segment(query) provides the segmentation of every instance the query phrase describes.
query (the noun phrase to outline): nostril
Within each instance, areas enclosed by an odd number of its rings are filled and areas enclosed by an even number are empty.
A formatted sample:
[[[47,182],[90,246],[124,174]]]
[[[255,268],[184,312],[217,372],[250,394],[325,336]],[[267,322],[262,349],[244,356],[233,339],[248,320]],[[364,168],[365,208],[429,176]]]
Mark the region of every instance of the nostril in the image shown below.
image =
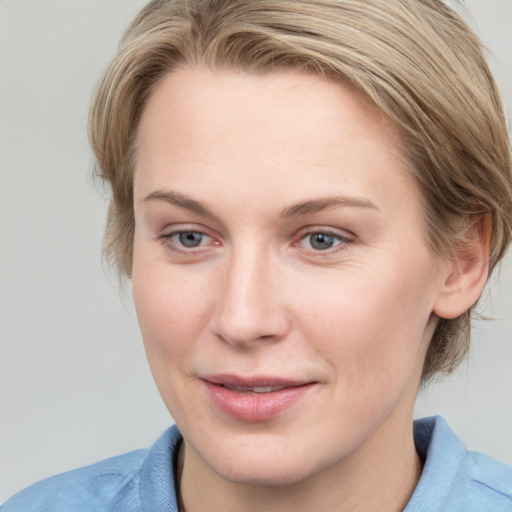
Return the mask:
[[[223,324],[214,325],[212,331],[216,338],[224,343],[241,348],[249,347],[256,344],[267,343],[274,343],[284,338],[289,330],[287,327],[288,323],[285,318],[279,321],[275,321],[265,322],[261,324],[257,324],[238,326]]]

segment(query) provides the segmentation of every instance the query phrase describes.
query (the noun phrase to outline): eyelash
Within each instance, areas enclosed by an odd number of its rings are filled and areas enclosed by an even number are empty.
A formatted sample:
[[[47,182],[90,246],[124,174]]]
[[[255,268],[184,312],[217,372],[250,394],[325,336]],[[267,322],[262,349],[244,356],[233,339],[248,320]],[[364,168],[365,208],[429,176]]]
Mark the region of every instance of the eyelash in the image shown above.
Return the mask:
[[[196,235],[200,235],[214,240],[214,239],[202,231],[191,229],[186,230],[181,230],[170,232],[172,233],[163,234],[158,237],[161,242],[168,248],[175,251],[189,253],[196,252],[204,246],[200,245],[196,247],[187,247],[182,244],[181,245],[172,239],[181,235],[188,235],[192,234]],[[219,245],[218,241],[215,245]]]
[[[341,250],[345,250],[349,244],[353,243],[355,241],[349,237],[339,234],[327,229],[324,230],[320,229],[312,230],[300,234],[297,241],[298,244],[304,246],[303,243],[307,240],[315,236],[324,236],[327,238],[332,239],[336,242],[333,246],[322,249],[311,247],[311,241],[310,243],[310,247],[305,247],[309,251],[316,254],[326,255],[326,256]]]
[[[311,254],[322,256],[327,256],[342,250],[346,250],[347,246],[355,242],[354,238],[345,236],[327,229],[317,229],[303,232],[295,239],[293,245],[298,245],[303,247]],[[194,254],[200,252],[205,244],[202,244],[194,247],[188,247],[172,239],[184,235],[200,235],[215,241],[215,239],[201,230],[188,229],[183,229],[164,234],[158,237],[162,244],[171,250],[182,253]],[[303,242],[316,235],[323,235],[330,239],[334,239],[336,243],[333,246],[325,248],[324,250],[312,247],[304,247]],[[215,245],[221,245],[216,240]]]

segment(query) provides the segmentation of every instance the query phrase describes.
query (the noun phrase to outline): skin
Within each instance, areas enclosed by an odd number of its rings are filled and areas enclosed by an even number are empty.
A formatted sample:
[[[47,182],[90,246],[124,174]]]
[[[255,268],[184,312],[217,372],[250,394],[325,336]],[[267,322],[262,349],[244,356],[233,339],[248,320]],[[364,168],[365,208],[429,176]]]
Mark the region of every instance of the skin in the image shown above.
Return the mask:
[[[162,398],[185,438],[180,455],[180,498],[186,511],[288,511],[403,510],[422,472],[412,439],[412,413],[425,353],[439,317],[459,314],[475,300],[485,280],[467,277],[475,265],[441,261],[430,252],[422,217],[420,193],[402,164],[399,137],[388,121],[359,95],[342,84],[297,71],[276,71],[259,75],[185,67],[170,73],[154,92],[145,108],[138,133],[134,196],[136,225],[134,241],[133,293],[148,360]],[[226,373],[246,376],[266,375],[314,382],[305,395],[289,409],[266,421],[246,421],[228,416],[213,404],[203,379],[205,375]],[[200,243],[196,248],[183,245],[187,235]],[[324,232],[333,246],[317,245]]]

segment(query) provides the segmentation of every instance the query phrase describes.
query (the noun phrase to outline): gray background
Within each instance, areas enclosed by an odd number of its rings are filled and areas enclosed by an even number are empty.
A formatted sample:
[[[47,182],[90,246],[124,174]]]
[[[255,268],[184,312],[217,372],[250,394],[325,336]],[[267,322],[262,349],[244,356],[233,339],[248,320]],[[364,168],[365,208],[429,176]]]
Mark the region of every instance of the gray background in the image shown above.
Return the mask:
[[[150,444],[171,422],[149,374],[128,289],[124,295],[118,291],[116,280],[101,266],[100,249],[106,202],[91,180],[91,158],[86,135],[86,121],[90,97],[99,74],[113,53],[122,30],[144,2],[140,0],[0,0],[0,338],[1,342],[0,365],[0,501],[34,481],[49,475]],[[512,262],[510,256],[501,271],[500,284],[494,283],[482,307],[494,320],[475,323],[471,356],[454,375],[421,394],[415,412],[417,417],[441,412],[469,446],[512,464]],[[473,16],[468,18],[494,55],[490,59],[503,89],[510,119],[512,100],[512,0],[471,0],[466,3]]]

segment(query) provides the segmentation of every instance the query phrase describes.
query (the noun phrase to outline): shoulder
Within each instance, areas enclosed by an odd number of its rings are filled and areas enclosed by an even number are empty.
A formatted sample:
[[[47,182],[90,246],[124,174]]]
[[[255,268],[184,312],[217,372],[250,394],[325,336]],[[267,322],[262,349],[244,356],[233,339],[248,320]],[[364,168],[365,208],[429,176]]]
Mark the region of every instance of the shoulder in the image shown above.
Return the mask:
[[[2,512],[20,511],[27,512],[49,510],[56,511],[84,510],[84,506],[91,510],[103,510],[105,505],[116,499],[121,492],[129,492],[134,485],[146,454],[146,450],[140,450],[115,457],[81,468],[54,476],[37,483],[27,488],[16,495],[1,508]]]
[[[152,476],[156,471],[159,475],[167,473],[169,480],[173,479],[173,451],[178,449],[180,437],[175,427],[165,432],[157,442],[149,449],[139,450],[104,460],[100,462],[48,478],[29,487],[15,495],[1,507],[1,512],[63,512],[91,510],[109,512],[119,511],[132,512],[143,510],[145,494],[151,499]],[[168,501],[173,499],[174,487],[172,482],[164,499]]]
[[[430,512],[436,511],[461,512],[471,510],[491,510],[495,512],[512,512],[512,466],[497,461],[486,455],[477,452],[469,451],[441,417],[438,416],[417,421],[414,426],[415,441],[417,450],[425,459],[424,469],[417,487],[406,510],[408,512],[428,510]]]
[[[489,499],[492,497],[496,503],[502,503],[504,508],[507,512],[512,512],[512,466],[500,462],[482,453],[476,452],[468,451],[460,468],[459,473],[463,479],[471,481],[472,499],[473,503],[482,505],[489,504]],[[461,492],[465,491],[462,487]],[[497,508],[494,510],[503,510]]]

